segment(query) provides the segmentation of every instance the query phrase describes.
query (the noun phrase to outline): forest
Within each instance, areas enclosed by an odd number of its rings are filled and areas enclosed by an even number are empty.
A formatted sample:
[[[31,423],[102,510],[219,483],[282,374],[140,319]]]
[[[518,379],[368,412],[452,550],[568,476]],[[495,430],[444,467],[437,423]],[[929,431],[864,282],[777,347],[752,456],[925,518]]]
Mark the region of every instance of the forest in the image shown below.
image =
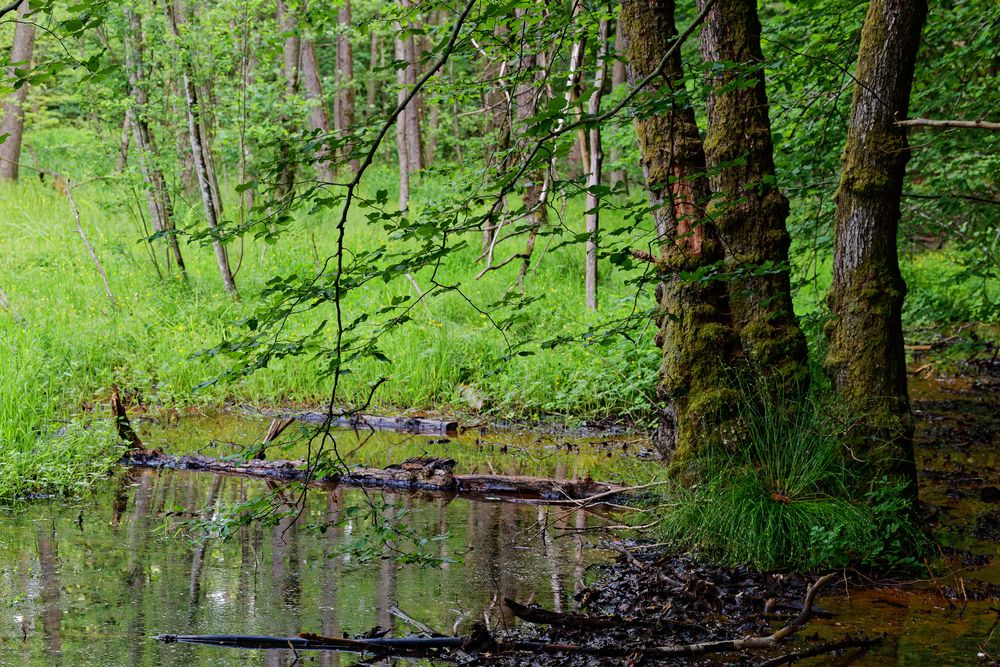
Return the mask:
[[[145,0],[15,0],[0,6],[0,665],[346,664],[996,664],[1000,652],[1000,238],[1000,4],[990,0]]]

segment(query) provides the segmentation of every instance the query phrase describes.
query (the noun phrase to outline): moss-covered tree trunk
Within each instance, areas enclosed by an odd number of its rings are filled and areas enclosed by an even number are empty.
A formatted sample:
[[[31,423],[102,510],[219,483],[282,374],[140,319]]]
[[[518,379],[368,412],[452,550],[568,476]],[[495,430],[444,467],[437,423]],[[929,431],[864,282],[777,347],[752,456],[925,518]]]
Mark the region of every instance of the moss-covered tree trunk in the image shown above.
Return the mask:
[[[854,456],[865,461],[872,475],[882,471],[901,472],[913,480],[912,422],[909,410],[901,315],[906,288],[899,271],[896,241],[905,168],[909,153],[905,130],[894,123],[906,117],[920,35],[927,11],[926,0],[871,0],[863,27],[856,72],[851,119],[837,198],[834,273],[829,302],[833,317],[827,326],[829,346],[826,364],[842,405],[856,419]]]
[[[735,274],[730,285],[730,305],[742,345],[757,374],[765,378],[771,392],[781,397],[798,396],[808,384],[807,350],[805,339],[793,312],[788,267],[790,238],[785,226],[789,208],[788,200],[777,188],[760,38],[761,26],[757,12],[757,0],[718,0],[707,15],[701,37],[701,50],[705,62],[725,64],[712,79],[708,103],[708,124],[705,148],[714,198],[710,210],[722,236],[727,270]],[[704,7],[707,0],[699,0],[699,6]]]
[[[739,358],[739,342],[733,330],[725,283],[716,281],[705,283],[681,279],[677,273],[694,271],[723,260],[723,249],[716,228],[703,212],[710,197],[703,148],[692,107],[684,89],[680,52],[671,57],[663,76],[650,85],[650,94],[669,104],[665,112],[639,117],[635,122],[646,183],[659,231],[663,232],[657,264],[665,276],[658,290],[661,322],[659,338],[662,354],[658,392],[662,406],[657,441],[661,451],[678,459],[687,458],[710,443],[722,441],[731,431],[739,397],[728,381],[726,368]],[[656,70],[677,35],[674,19],[675,0],[622,0],[620,18],[628,78],[630,86]]]

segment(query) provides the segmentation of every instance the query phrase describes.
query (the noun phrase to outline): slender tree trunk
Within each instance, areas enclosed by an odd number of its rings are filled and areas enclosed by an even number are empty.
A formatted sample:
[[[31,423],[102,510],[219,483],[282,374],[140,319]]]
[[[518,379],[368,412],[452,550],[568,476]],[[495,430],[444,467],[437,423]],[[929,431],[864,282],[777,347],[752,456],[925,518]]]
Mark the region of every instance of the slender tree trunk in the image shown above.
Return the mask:
[[[213,234],[213,247],[223,284],[228,294],[235,299],[239,297],[229,263],[227,251],[222,239],[218,237],[220,204],[215,201],[207,157],[202,135],[200,113],[197,90],[193,82],[189,55],[181,48],[183,86],[186,98],[186,112],[192,156],[207,222]],[[166,21],[177,47],[182,47],[174,6],[169,1],[165,6]]]
[[[589,310],[596,311],[598,307],[598,265],[597,260],[600,200],[595,191],[601,184],[603,153],[600,124],[596,122],[588,132],[589,156],[587,183],[585,226],[588,237],[586,245],[585,280],[586,305]],[[594,87],[588,102],[588,115],[593,116],[599,115],[607,70],[607,44],[609,37],[609,26],[607,20],[601,20],[599,30],[599,39]]]
[[[277,13],[279,28],[284,36],[282,70],[285,81],[285,90],[286,100],[291,101],[299,92],[299,70],[301,43],[298,31],[298,21],[290,11],[284,0],[277,0]],[[280,171],[277,178],[276,189],[279,199],[283,200],[291,196],[294,189],[295,179],[295,163],[292,157],[290,137],[286,136],[280,145],[278,158]],[[288,117],[287,112],[282,112],[281,124],[288,135],[293,134],[292,119]]]
[[[317,130],[327,137],[331,134],[331,128],[330,121],[323,92],[322,83],[315,51],[315,46],[312,40],[303,39],[301,43],[302,59],[302,82],[305,95],[312,103],[310,114],[310,125],[313,130]],[[331,160],[334,156],[325,144],[317,155],[316,170],[320,179],[329,182],[334,180],[334,170]]]
[[[377,77],[376,70],[380,53],[380,41],[378,33],[372,29],[370,34],[369,53],[370,58],[366,94],[366,118],[372,117],[376,111],[376,105]]]
[[[340,80],[340,85],[337,92],[338,104],[338,112],[337,129],[343,135],[349,133],[355,122],[356,105],[355,100],[353,50],[350,31],[352,23],[350,0],[344,0],[344,4],[338,9],[338,22],[340,29],[336,42],[336,56],[338,76]],[[350,159],[350,166],[352,173],[356,173],[360,166],[359,159]],[[345,151],[348,155],[353,151],[352,146],[346,144]]]
[[[880,471],[900,472],[910,480],[915,495],[915,470],[901,316],[906,287],[899,270],[896,244],[905,167],[910,154],[905,129],[894,122],[906,118],[920,36],[927,12],[927,0],[871,0],[862,29],[849,131],[843,158],[843,170],[837,195],[833,282],[828,300],[833,317],[825,329],[830,343],[826,363],[841,405],[856,421],[854,456],[865,462],[866,474],[875,479]]]
[[[146,90],[146,77],[143,56],[143,32],[140,18],[131,7],[126,5],[122,11],[128,27],[125,32],[125,64],[128,75],[131,100],[131,107],[128,111],[137,158],[145,186],[147,202],[153,227],[156,232],[167,232],[166,243],[180,271],[185,274],[185,265],[176,235],[171,201],[165,177],[157,162],[158,154],[153,135],[148,123],[148,94]]]
[[[543,88],[537,85],[543,74],[544,58],[537,55],[536,50],[541,51],[542,45],[530,44],[525,45],[518,62],[518,71],[522,76],[522,82],[515,88],[514,101],[516,120],[522,132],[525,128],[527,121],[537,113]],[[518,290],[524,290],[524,279],[529,268],[534,247],[539,231],[547,222],[547,210],[544,185],[546,178],[542,169],[537,169],[526,173],[527,182],[520,196],[530,229],[517,279]],[[527,22],[530,9],[516,9],[514,14]],[[527,24],[522,30],[528,30]]]
[[[739,363],[740,345],[732,326],[725,283],[683,280],[678,273],[695,271],[718,262],[724,257],[718,230],[703,210],[710,197],[705,165],[705,156],[692,106],[687,98],[679,50],[673,54],[651,93],[671,103],[669,109],[662,114],[638,118],[635,123],[645,178],[658,229],[663,231],[657,264],[665,279],[657,288],[660,323],[658,339],[662,352],[658,398],[662,405],[656,446],[665,454],[682,460],[715,443],[724,442],[734,433],[739,395],[728,383],[726,367]],[[677,35],[674,17],[675,0],[622,0],[620,18],[629,83],[633,85],[656,69]]]
[[[3,106],[3,118],[0,124],[0,137],[6,135],[6,139],[0,139],[0,179],[16,181],[18,177],[21,147],[24,129],[24,111],[28,85],[24,83],[8,97]],[[14,38],[9,61],[12,69],[29,70],[32,64],[35,36],[35,28],[33,23],[23,21],[29,10],[29,0],[24,0],[19,7],[18,16],[22,21],[17,24],[14,30]]]
[[[615,37],[615,51],[616,57],[612,64],[611,81],[612,90],[617,91],[627,84],[626,66],[624,59],[624,46],[620,21],[616,22]],[[610,155],[611,161],[615,167],[610,174],[611,185],[621,184],[627,194],[628,186],[627,172],[622,163],[623,157],[621,149],[616,145],[611,148]]]
[[[410,161],[408,155],[409,148],[408,135],[409,116],[405,111],[398,115],[396,125],[396,144],[398,157],[399,179],[399,207],[402,212],[408,209],[410,190]],[[396,73],[397,83],[397,104],[403,103],[407,95],[406,86],[406,75],[404,69],[397,69]],[[406,60],[406,51],[403,41],[397,38],[394,42],[395,60]],[[397,31],[401,30],[401,26],[397,24]]]
[[[421,99],[419,93],[405,108],[408,170],[412,173],[420,171],[423,167],[423,152],[420,116]],[[405,76],[405,86],[408,92],[416,86],[418,75],[418,55],[416,41],[412,34],[402,41],[403,48],[402,53],[407,65],[403,71]],[[415,6],[414,0],[400,0],[403,7],[412,10]]]
[[[486,92],[483,96],[483,105],[487,111],[487,132],[494,137],[493,149],[488,158],[488,168],[492,170],[505,170],[510,162],[508,154],[511,144],[512,99],[508,93],[502,80],[507,73],[509,62],[505,60],[495,60],[485,63],[482,76],[487,85]],[[496,226],[496,220],[486,220],[483,225],[483,237],[482,250],[488,265],[491,259],[488,255],[493,243]],[[494,35],[501,38],[507,31],[507,24],[499,20],[494,29]],[[458,116],[456,107],[455,120],[457,125]]]
[[[709,11],[701,35],[701,50],[705,62],[730,64],[713,79],[708,101],[708,127],[704,144],[714,197],[710,210],[721,233],[726,253],[726,268],[737,275],[730,283],[730,303],[736,328],[755,372],[766,379],[769,392],[782,399],[800,396],[809,384],[806,343],[792,308],[788,251],[790,242],[785,223],[789,210],[788,199],[777,189],[760,39],[761,27],[757,12],[757,0],[721,0]],[[754,85],[734,85],[746,79]],[[707,0],[698,0],[702,7]]]
[[[116,160],[115,173],[121,173],[127,165],[130,142],[132,134],[132,118],[130,113],[126,112],[123,121],[119,144],[119,151]]]

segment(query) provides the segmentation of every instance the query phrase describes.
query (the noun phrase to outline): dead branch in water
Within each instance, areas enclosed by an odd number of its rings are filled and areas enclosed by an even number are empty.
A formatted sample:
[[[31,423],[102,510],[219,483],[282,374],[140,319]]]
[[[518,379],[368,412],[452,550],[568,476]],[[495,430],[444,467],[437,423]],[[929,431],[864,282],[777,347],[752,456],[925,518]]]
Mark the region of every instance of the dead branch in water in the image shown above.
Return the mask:
[[[601,494],[606,499],[621,486],[589,480],[558,480],[538,477],[495,475],[465,475],[453,473],[454,461],[434,458],[413,459],[384,469],[372,468],[351,468],[344,472],[313,480],[304,461],[269,460],[222,460],[200,455],[170,456],[159,452],[140,452],[127,453],[121,460],[122,465],[164,469],[178,469],[254,477],[266,479],[352,486],[433,491],[536,500],[583,499]]]
[[[116,426],[118,435],[120,439],[130,444],[130,449],[135,450],[144,450],[144,445],[132,427],[126,411],[125,405],[121,398],[119,389],[117,385],[112,385],[111,404],[111,409]]]
[[[573,654],[615,658],[640,655],[647,658],[670,658],[771,648],[803,627],[812,615],[812,608],[817,593],[838,575],[831,573],[820,578],[808,589],[800,613],[789,623],[770,635],[765,636],[677,645],[639,647],[618,645],[594,646],[540,641],[500,640],[479,623],[475,624],[468,635],[443,637],[368,638],[339,638],[303,633],[295,637],[280,637],[249,635],[161,635],[155,638],[161,641],[203,644],[241,648],[311,650],[334,650],[385,655],[406,655],[450,660],[454,659],[453,650],[462,652]],[[849,647],[870,645],[878,639],[861,638],[825,645],[774,659],[768,664],[784,664],[799,658]],[[506,601],[508,605],[530,615],[538,611]],[[559,620],[571,617],[575,623],[584,623],[578,615],[559,615]],[[602,617],[595,617],[593,627],[602,627]],[[557,619],[546,615],[546,624]]]

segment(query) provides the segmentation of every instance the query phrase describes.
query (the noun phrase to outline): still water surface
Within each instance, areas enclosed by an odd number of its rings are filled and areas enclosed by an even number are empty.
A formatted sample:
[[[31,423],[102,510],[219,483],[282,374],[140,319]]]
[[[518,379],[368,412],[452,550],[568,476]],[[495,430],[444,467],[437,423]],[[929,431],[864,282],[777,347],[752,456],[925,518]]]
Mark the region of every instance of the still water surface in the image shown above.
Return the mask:
[[[332,635],[365,633],[378,625],[404,635],[412,630],[388,612],[394,606],[444,633],[461,632],[479,618],[497,627],[513,621],[502,614],[502,599],[508,597],[561,609],[573,608],[572,596],[595,574],[587,566],[608,557],[596,548],[606,536],[589,531],[605,520],[582,511],[425,494],[363,492],[354,488],[310,491],[299,519],[242,528],[230,541],[200,541],[182,525],[187,519],[209,517],[227,505],[268,491],[265,482],[181,471],[121,470],[80,501],[35,501],[0,515],[0,665],[285,665],[294,660],[290,652],[245,651],[160,643],[149,638],[160,633],[193,634],[218,633],[292,635],[304,631]],[[403,565],[380,558],[361,562],[340,550],[365,530],[362,519],[320,532],[314,526],[338,517],[345,507],[362,504],[370,498],[407,510],[404,521],[420,536],[446,536],[428,545],[431,554],[452,561],[441,566]],[[385,449],[443,447],[490,466],[488,454],[473,452],[473,443],[433,443],[428,439],[380,435],[366,456],[378,458],[400,454]],[[233,421],[225,428],[211,422],[226,433],[203,437],[208,424],[187,425],[188,443],[214,441],[216,450],[240,445],[240,434],[259,437],[260,423]],[[571,477],[586,471],[566,467],[558,450],[541,448],[543,461],[534,467]],[[352,664],[357,657],[322,652],[303,655],[313,664]],[[151,445],[167,445],[169,430],[147,426],[144,434]],[[502,457],[519,472],[532,471],[526,461],[507,455]],[[170,450],[186,449],[174,439]]]

